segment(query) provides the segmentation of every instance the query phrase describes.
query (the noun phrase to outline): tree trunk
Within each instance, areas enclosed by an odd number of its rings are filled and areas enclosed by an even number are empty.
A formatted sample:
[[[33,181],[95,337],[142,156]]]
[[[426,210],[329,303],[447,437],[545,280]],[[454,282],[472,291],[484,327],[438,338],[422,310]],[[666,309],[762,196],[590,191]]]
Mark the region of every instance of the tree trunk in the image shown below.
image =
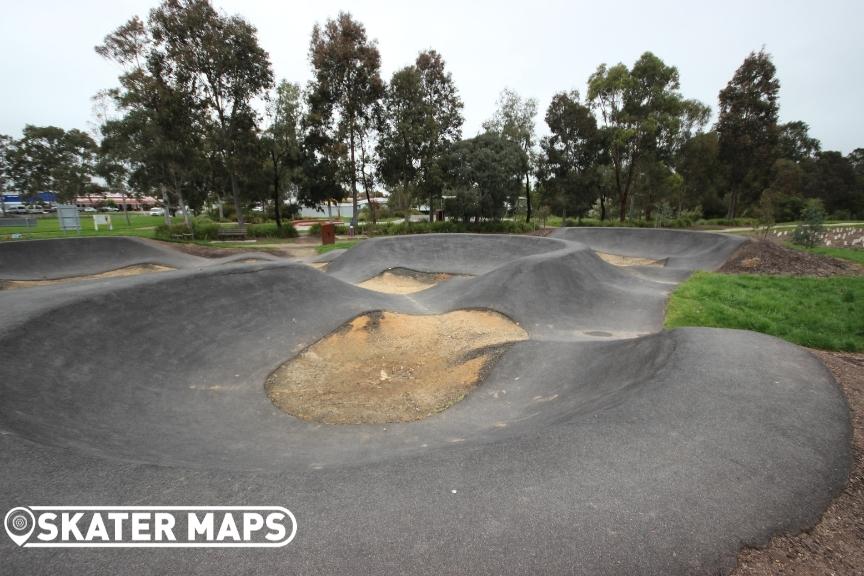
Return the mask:
[[[361,170],[363,181],[364,190],[373,224],[377,224],[377,219],[376,208],[373,204],[371,199],[369,182],[367,178],[365,170],[366,166],[366,159],[365,148],[361,146]]]
[[[188,230],[192,230],[191,224],[188,213],[186,203],[184,197],[182,193],[182,188],[176,176],[177,175],[173,175],[173,179],[175,191],[178,197],[178,201],[180,205],[180,209],[184,219],[184,223]]]
[[[530,189],[529,172],[526,171],[525,178],[526,203],[527,207],[527,211],[526,222],[530,222],[532,215],[532,209],[531,202]]]
[[[606,208],[604,195],[601,192],[599,199],[600,199],[600,203],[601,215],[600,214],[601,224],[606,218]]]
[[[434,197],[434,193],[430,191],[429,202],[429,221],[430,223],[434,222],[433,201]]]
[[[355,139],[353,122],[353,118],[350,123],[349,131],[350,133],[350,150],[351,172],[352,198],[353,209],[352,210],[351,226],[356,230],[358,218],[358,197],[355,154]]]
[[[727,218],[734,220],[736,216],[737,207],[738,193],[737,189],[732,189],[730,196],[730,203],[729,208],[727,214]]]
[[[281,211],[281,206],[280,183],[278,165],[275,151],[271,149],[271,159],[273,163],[274,170],[273,171],[273,191],[274,211],[277,228],[282,228]]]
[[[171,207],[170,198],[168,194],[167,188],[163,183],[160,187],[162,195],[164,207],[164,219],[165,225],[170,227],[171,223],[171,218],[170,211]]]
[[[245,222],[244,215],[242,211],[240,202],[239,193],[236,177],[233,170],[231,170],[230,175],[230,180],[231,184],[232,192],[236,215],[238,225],[242,226]]]
[[[131,220],[128,211],[127,201],[127,197],[124,190],[121,190],[121,198],[123,202],[123,210],[125,218],[127,225],[131,227]]]

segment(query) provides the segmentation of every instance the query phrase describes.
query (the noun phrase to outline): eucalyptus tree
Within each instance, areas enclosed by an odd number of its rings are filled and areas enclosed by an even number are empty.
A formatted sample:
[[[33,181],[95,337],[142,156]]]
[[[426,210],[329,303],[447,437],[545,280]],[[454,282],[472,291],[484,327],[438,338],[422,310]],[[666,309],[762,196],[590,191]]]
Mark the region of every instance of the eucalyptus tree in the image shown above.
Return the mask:
[[[5,215],[6,211],[5,200],[5,195],[9,188],[9,184],[11,177],[11,161],[14,150],[14,139],[8,135],[0,134],[0,213]]]
[[[551,134],[541,140],[541,160],[538,164],[538,177],[543,183],[544,196],[549,204],[556,204],[558,208],[580,215],[587,211],[599,196],[601,203],[601,217],[605,219],[605,208],[600,167],[604,160],[605,144],[602,133],[598,128],[596,120],[589,107],[580,102],[580,94],[576,91],[555,93],[544,117]]]
[[[303,163],[303,131],[302,123],[305,112],[303,105],[303,95],[299,85],[283,80],[276,87],[275,92],[267,107],[267,117],[270,125],[262,133],[262,144],[268,156],[267,164],[270,171],[272,186],[272,197],[277,227],[281,227],[281,209],[283,201],[283,191],[286,186],[296,186],[299,179],[299,173]]]
[[[779,105],[778,100],[780,84],[776,77],[776,69],[769,55],[761,49],[759,53],[751,52],[719,95],[719,114],[716,128],[719,138],[719,154],[726,168],[729,188],[728,218],[737,217],[740,200],[754,201],[767,185],[776,156],[779,133],[778,124]]]
[[[478,220],[482,218],[497,220],[506,214],[508,206],[514,206],[521,188],[521,180],[526,159],[525,153],[517,143],[492,132],[486,132],[476,137],[458,142],[441,161],[450,188],[455,192],[457,205],[461,216],[466,222],[471,216]]]
[[[445,182],[440,161],[461,137],[461,130],[464,120],[462,114],[463,104],[451,75],[445,68],[445,61],[437,51],[427,50],[419,54],[414,64],[403,68],[394,73],[385,95],[383,119],[378,141],[379,169],[383,181],[392,188],[410,192],[415,198],[428,200],[430,211],[430,222],[433,218],[433,205],[436,197],[440,197]]]
[[[108,91],[122,117],[104,122],[102,134],[109,136],[111,148],[116,158],[121,154],[134,168],[136,183],[154,187],[160,191],[165,208],[165,223],[170,225],[171,191],[176,195],[186,224],[190,225],[184,186],[201,147],[203,110],[194,79],[169,55],[164,36],[159,27],[159,20],[169,1],[152,10],[147,23],[135,16],[106,37],[101,45],[96,47],[97,53],[121,66],[120,86]]]
[[[335,130],[348,153],[348,176],[353,206],[352,224],[356,226],[358,214],[357,164],[356,159],[360,139],[376,104],[384,94],[384,84],[380,76],[380,56],[376,41],[368,39],[365,27],[346,12],[340,12],[336,19],[330,19],[322,26],[316,24],[313,30],[309,53],[314,75],[311,89],[323,105],[318,109],[325,114],[322,118],[330,130]]]
[[[73,201],[79,195],[84,193],[93,176],[93,165],[97,148],[96,143],[87,133],[76,129],[66,131],[60,127],[26,125],[20,138],[8,154],[8,171],[18,191],[26,198],[33,198],[40,192],[47,191],[55,193],[61,201]]]
[[[526,221],[530,221],[532,216],[530,176],[536,164],[534,150],[536,142],[535,129],[535,118],[537,114],[537,100],[533,98],[521,98],[518,93],[506,87],[499,96],[497,103],[497,108],[492,118],[483,124],[484,129],[489,132],[493,132],[519,145],[525,154],[526,162],[524,173],[524,178],[526,201]]]
[[[215,127],[214,144],[226,165],[238,221],[241,225],[244,221],[238,178],[238,166],[242,163],[243,143],[251,123],[252,129],[256,129],[257,116],[253,104],[274,82],[268,53],[259,46],[256,28],[238,15],[224,15],[216,11],[208,0],[166,0],[150,14],[150,22],[153,36],[163,50],[165,58],[200,109],[211,116]]]
[[[606,138],[608,155],[612,165],[619,206],[619,220],[623,221],[626,216],[626,211],[639,161],[646,152],[662,149],[664,143],[675,137],[682,124],[682,118],[687,112],[685,101],[679,93],[679,76],[677,68],[666,65],[660,58],[647,51],[628,69],[623,63],[610,67],[602,63],[588,81],[588,100],[591,107],[599,115],[599,123]]]

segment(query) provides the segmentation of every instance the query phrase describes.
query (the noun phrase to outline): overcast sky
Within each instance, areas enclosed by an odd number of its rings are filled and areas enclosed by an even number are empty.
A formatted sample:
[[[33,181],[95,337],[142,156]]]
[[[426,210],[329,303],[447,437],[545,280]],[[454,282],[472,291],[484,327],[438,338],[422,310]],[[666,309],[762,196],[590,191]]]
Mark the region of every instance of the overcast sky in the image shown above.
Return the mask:
[[[465,136],[475,135],[494,109],[497,94],[506,86],[539,100],[538,131],[546,132],[542,117],[554,92],[576,88],[584,94],[586,80],[601,62],[631,64],[647,49],[679,69],[683,95],[708,103],[716,111],[718,93],[750,51],[764,46],[773,55],[780,82],[781,121],[804,120],[826,149],[838,149],[845,153],[864,145],[864,34],[860,31],[864,16],[863,1],[716,1],[699,6],[693,1],[546,2],[538,0],[516,2],[430,1],[332,1],[214,0],[215,7],[242,15],[258,28],[261,45],[270,53],[276,77],[304,83],[310,78],[307,50],[312,26],[346,9],[365,24],[369,37],[377,39],[382,57],[382,76],[388,80],[393,71],[412,62],[420,50],[433,47],[443,55],[465,102]],[[93,120],[92,97],[98,90],[115,86],[118,69],[95,54],[92,46],[135,13],[144,17],[157,0],[2,0],[0,27],[0,133],[18,136],[25,123],[91,129]]]

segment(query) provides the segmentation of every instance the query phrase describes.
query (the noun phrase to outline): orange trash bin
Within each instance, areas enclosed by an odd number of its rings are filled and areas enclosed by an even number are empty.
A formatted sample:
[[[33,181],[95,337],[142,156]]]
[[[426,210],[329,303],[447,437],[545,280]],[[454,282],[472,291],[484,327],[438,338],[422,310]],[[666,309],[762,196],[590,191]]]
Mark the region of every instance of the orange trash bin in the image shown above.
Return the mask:
[[[322,245],[335,244],[335,224],[329,222],[321,224],[321,237]]]

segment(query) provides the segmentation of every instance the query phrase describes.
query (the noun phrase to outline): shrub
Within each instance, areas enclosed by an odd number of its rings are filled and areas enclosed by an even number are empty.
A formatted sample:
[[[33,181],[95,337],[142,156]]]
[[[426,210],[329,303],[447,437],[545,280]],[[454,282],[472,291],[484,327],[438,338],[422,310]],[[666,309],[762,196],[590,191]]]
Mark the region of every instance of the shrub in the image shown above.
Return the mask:
[[[823,225],[826,215],[821,200],[814,199],[808,201],[802,211],[802,218],[803,222],[796,227],[792,236],[792,242],[805,247],[811,248],[817,245],[821,238],[824,229]]]
[[[193,237],[197,240],[209,240],[216,239],[219,228],[219,225],[207,219],[193,220],[191,223]],[[172,240],[173,236],[181,234],[187,234],[191,232],[184,223],[171,224],[169,227],[163,223],[156,227],[154,234],[155,238],[166,240]]]
[[[315,223],[310,226],[309,231],[309,235],[320,236],[321,232],[321,227],[322,223]],[[342,224],[336,224],[335,229],[335,233],[342,235],[348,234],[348,225]],[[362,231],[363,227],[358,225],[358,234]]]
[[[289,223],[283,222],[281,229],[274,223],[251,224],[247,226],[247,236],[254,238],[294,238],[298,236],[296,229]]]
[[[514,234],[530,232],[535,229],[534,224],[521,221],[485,221],[477,223],[468,223],[452,220],[436,222],[415,222],[385,223],[368,227],[367,232],[370,236],[403,235],[410,234],[445,233],[499,233]]]

